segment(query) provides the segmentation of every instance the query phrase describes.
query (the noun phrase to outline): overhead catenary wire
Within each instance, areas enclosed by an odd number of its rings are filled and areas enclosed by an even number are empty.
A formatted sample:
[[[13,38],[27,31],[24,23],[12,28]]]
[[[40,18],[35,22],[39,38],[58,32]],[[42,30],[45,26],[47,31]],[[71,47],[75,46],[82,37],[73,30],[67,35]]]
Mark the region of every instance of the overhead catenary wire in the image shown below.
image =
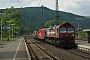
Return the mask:
[[[85,9],[84,7],[79,4],[79,7],[80,5],[85,12],[90,14],[90,12]]]
[[[40,0],[38,6],[38,8],[41,2],[41,0]]]
[[[82,5],[78,4],[85,12],[90,14],[90,12],[83,7]],[[80,2],[85,1],[83,0]]]
[[[84,1],[85,0],[81,0],[83,1],[80,1],[72,6],[66,10],[64,11],[67,11],[74,8],[75,6],[80,4],[80,3]],[[74,19],[69,16],[69,18],[74,20],[76,23],[75,19]],[[82,21],[80,23],[85,19],[86,18],[82,19]],[[74,12],[76,11],[74,10],[73,10]],[[64,16],[66,16],[65,14]]]
[[[77,5],[84,1],[85,0],[83,0],[79,2],[74,5],[66,10],[64,11],[67,11],[71,9]]]
[[[14,5],[12,5],[14,8],[17,2],[21,7],[20,1],[20,0],[15,1],[17,0],[14,1],[10,0],[10,2]]]
[[[85,8],[80,5],[80,3],[84,1],[85,0],[83,0],[79,2],[68,9],[66,11],[71,9],[75,7],[77,5],[81,6],[84,11],[88,13],[90,13],[90,12],[85,9]],[[84,20],[85,20],[85,18],[83,19],[82,20],[80,23]],[[74,10],[74,12],[75,12],[75,11]]]
[[[19,0],[16,1],[21,5]]]
[[[66,10],[64,11],[70,11],[68,10],[72,9],[77,5],[84,1],[85,0],[81,0],[83,1],[80,1],[75,4]],[[73,10],[74,12],[76,11],[74,10]],[[69,18],[71,18],[70,16]],[[65,16],[65,15],[64,14],[64,16]]]
[[[11,2],[12,4],[13,2],[14,1],[10,0]]]
[[[85,0],[83,0],[79,2],[68,9],[65,11],[67,11],[71,9],[72,9],[77,5],[81,6],[83,10],[88,13],[90,13],[89,11],[88,11],[83,7],[82,7],[83,6],[79,4]],[[82,20],[78,23],[82,23],[86,18],[82,18],[81,16]],[[76,22],[75,19],[74,21]]]
[[[13,5],[14,8],[14,2],[11,0],[10,1]]]

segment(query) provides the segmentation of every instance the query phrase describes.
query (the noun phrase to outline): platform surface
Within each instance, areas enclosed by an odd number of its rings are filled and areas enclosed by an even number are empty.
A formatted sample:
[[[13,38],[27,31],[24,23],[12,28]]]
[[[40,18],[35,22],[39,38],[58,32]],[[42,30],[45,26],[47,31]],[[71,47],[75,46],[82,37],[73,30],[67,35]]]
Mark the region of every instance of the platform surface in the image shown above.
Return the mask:
[[[19,39],[13,42],[7,43],[9,42],[2,43],[5,45],[2,45],[2,49],[0,44],[0,60],[28,60],[27,52],[26,49],[25,45],[24,40],[23,38],[19,38]]]
[[[78,44],[78,47],[81,47],[90,49],[90,43],[88,43],[88,41],[79,40],[75,40],[75,43]]]

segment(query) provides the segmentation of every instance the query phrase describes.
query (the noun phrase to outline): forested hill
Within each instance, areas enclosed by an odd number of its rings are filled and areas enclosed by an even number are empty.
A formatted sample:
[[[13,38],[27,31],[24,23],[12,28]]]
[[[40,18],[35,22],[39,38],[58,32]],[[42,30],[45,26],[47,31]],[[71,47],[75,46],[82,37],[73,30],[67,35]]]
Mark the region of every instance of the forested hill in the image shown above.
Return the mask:
[[[24,26],[25,30],[37,29],[43,27],[43,25],[46,21],[50,20],[54,20],[57,18],[55,17],[56,15],[55,16],[56,12],[55,10],[52,10],[46,7],[45,6],[42,11],[42,8],[43,7],[26,7],[24,8],[17,8],[20,10],[21,14],[21,24]],[[59,20],[65,21],[69,22],[73,24],[77,27],[77,19],[75,18],[82,18],[83,21],[81,22],[80,25],[81,28],[89,28],[90,26],[90,24],[87,22],[90,22],[90,19],[88,18],[82,17],[84,16],[78,17],[79,16],[74,14],[61,11],[59,13],[60,19]],[[43,12],[43,13],[42,14],[42,12]],[[84,19],[85,20],[83,20],[83,19]]]
[[[24,26],[25,30],[37,29],[43,27],[43,24],[49,20],[54,20],[57,18],[55,17],[56,15],[55,16],[56,12],[55,10],[52,10],[46,7],[45,6],[42,11],[42,8],[43,7],[27,7],[23,8],[16,8],[20,10],[21,14],[21,24]],[[90,18],[86,18],[82,16],[81,17],[77,17],[79,16],[74,14],[61,11],[59,11],[60,20],[59,18],[59,20],[65,21],[69,22],[73,24],[77,27],[78,26],[77,23],[77,19],[75,18],[82,18],[83,21],[80,23],[80,27],[83,28],[89,28],[90,27],[90,23],[88,22],[90,22]],[[42,14],[42,12],[43,12],[43,13]],[[43,15],[43,16],[42,17],[42,15]],[[80,19],[80,21],[81,21],[81,20]]]

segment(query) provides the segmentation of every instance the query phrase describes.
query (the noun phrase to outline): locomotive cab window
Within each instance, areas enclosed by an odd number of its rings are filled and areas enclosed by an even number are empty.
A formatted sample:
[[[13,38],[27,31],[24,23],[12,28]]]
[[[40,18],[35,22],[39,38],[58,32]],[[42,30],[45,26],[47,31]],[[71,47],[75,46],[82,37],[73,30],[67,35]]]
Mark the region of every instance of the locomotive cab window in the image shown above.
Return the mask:
[[[58,27],[57,29],[57,34],[58,32]]]
[[[66,28],[60,28],[60,33],[66,33]]]
[[[68,33],[70,33],[74,32],[74,28],[68,28]]]

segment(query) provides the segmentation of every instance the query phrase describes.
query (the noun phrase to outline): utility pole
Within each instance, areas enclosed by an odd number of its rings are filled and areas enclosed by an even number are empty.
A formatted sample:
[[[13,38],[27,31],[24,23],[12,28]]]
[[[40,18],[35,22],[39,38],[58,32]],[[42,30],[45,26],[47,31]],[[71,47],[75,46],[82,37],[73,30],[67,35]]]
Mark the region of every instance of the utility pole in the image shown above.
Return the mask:
[[[2,15],[7,13],[0,13],[1,17],[0,16],[1,22],[1,49],[2,47]]]
[[[79,30],[81,29],[80,26],[80,22],[84,21],[81,19],[83,18],[76,18],[78,25],[78,30],[77,28],[78,32],[78,40],[80,43],[79,37],[80,39],[80,35]]]
[[[41,23],[43,26],[44,14],[44,8],[42,4],[42,19]]]
[[[56,20],[59,20],[59,11],[58,0],[56,0]]]
[[[43,14],[44,16],[43,12],[44,14],[43,6],[42,4],[42,20],[43,18]]]

